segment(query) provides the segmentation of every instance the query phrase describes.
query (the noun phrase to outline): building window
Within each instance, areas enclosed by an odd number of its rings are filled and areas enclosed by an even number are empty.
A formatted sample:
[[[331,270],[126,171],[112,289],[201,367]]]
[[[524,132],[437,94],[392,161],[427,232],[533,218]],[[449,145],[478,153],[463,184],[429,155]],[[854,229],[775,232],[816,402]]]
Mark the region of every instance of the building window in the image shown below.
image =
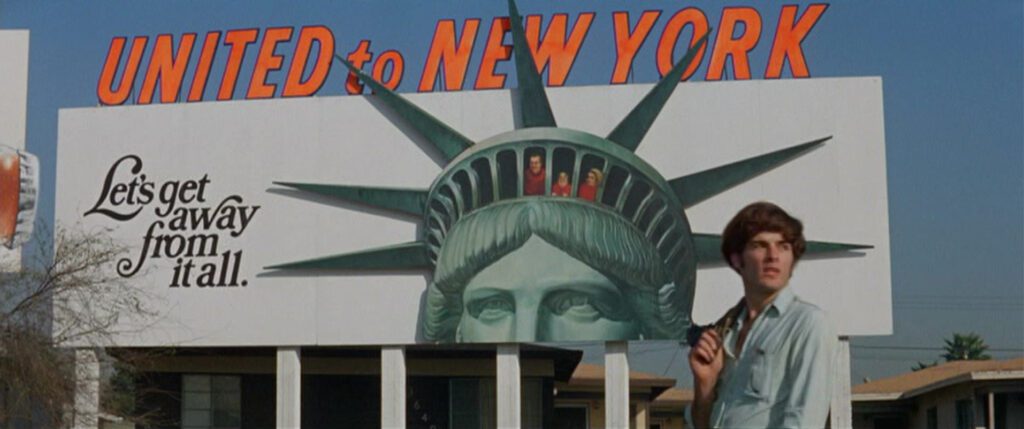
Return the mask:
[[[938,429],[937,416],[937,407],[931,407],[927,409],[927,429]]]
[[[586,429],[590,427],[589,420],[589,407],[585,404],[568,404],[566,405],[559,405],[555,406],[553,412],[554,428],[559,429]]]
[[[974,421],[973,408],[973,404],[971,400],[958,400],[956,403],[956,429],[972,429]]]
[[[496,383],[494,378],[459,378],[450,380],[450,400],[449,400],[451,424],[451,429],[492,428],[497,419],[496,406]],[[542,389],[543,383],[540,378],[523,378],[521,382],[521,419],[522,427],[542,427],[543,423],[542,407],[543,403]]]
[[[189,375],[183,375],[182,384],[182,429],[241,429],[241,376]]]

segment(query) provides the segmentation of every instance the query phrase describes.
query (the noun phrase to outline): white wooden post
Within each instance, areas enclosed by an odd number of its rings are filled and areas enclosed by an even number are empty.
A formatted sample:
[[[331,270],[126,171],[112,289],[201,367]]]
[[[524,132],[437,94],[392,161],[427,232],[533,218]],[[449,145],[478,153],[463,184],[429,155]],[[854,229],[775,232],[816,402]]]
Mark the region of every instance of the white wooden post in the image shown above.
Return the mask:
[[[987,395],[987,417],[988,415],[987,424],[987,429],[995,429],[995,403],[994,392],[990,391]]]
[[[850,356],[849,337],[840,335],[836,352],[836,359],[833,374],[833,387],[830,418],[831,428],[838,429],[852,428],[851,386],[850,383],[851,372],[850,365]]]
[[[519,358],[519,344],[498,344],[497,349],[497,365],[496,372],[497,398],[497,428],[502,429],[519,429],[521,425],[521,372]]]
[[[276,379],[276,428],[300,429],[301,423],[301,378],[300,347],[278,347],[277,352]]]
[[[404,346],[386,346],[381,348],[381,427],[387,429],[404,429],[406,425],[406,367]]]
[[[607,428],[622,429],[629,429],[629,380],[628,345],[627,341],[610,341],[605,343],[605,424]]]
[[[98,429],[99,401],[99,388],[100,368],[96,349],[75,349],[75,387],[73,429]]]
[[[635,429],[648,429],[649,427],[650,407],[650,403],[646,401],[641,401],[637,403],[637,412],[635,418]]]

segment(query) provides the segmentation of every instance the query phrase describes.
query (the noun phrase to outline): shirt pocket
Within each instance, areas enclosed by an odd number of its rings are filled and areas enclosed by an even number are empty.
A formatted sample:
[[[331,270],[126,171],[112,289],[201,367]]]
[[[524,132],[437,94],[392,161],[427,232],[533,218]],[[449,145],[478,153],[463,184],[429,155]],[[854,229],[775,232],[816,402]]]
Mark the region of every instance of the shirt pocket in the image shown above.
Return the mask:
[[[759,346],[757,349],[753,350],[754,354],[751,358],[750,371],[749,379],[745,386],[744,395],[761,400],[770,400],[772,396],[772,382],[775,375],[773,369],[774,353]]]

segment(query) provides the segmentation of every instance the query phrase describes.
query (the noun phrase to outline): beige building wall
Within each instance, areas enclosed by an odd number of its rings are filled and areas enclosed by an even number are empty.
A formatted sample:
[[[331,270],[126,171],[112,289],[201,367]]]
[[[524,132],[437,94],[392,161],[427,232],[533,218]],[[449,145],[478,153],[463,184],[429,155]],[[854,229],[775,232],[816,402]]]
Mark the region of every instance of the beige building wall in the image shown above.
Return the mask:
[[[974,400],[973,395],[974,388],[967,383],[955,386],[941,389],[920,396],[916,401],[918,405],[910,414],[909,427],[915,429],[927,429],[927,413],[930,408],[935,407],[937,411],[938,428],[956,428],[956,401],[963,400]],[[978,415],[984,411],[975,404],[974,411],[976,427],[984,427],[984,415]]]
[[[938,428],[956,428],[957,419],[956,408],[957,401],[968,400],[972,404],[974,428],[986,429],[987,392],[992,390],[1001,394],[1007,394],[1005,416],[997,415],[997,426],[1008,428],[1024,428],[1024,393],[1019,391],[1001,392],[999,387],[975,383],[962,383],[955,385],[916,396],[912,400],[892,401],[892,410],[901,410],[907,417],[907,429],[928,429],[928,410],[935,407]],[[852,427],[868,429],[874,428],[871,418],[878,416],[877,412],[855,413]],[[1005,423],[998,420],[1004,417]]]

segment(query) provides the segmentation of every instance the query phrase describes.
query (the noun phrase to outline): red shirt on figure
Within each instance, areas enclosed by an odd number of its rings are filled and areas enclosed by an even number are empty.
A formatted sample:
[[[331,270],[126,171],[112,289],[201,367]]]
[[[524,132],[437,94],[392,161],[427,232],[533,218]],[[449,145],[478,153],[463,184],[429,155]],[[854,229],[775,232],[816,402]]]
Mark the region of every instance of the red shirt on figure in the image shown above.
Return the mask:
[[[545,180],[546,176],[543,161],[541,155],[531,155],[529,158],[529,163],[524,175],[523,195],[545,195]]]

